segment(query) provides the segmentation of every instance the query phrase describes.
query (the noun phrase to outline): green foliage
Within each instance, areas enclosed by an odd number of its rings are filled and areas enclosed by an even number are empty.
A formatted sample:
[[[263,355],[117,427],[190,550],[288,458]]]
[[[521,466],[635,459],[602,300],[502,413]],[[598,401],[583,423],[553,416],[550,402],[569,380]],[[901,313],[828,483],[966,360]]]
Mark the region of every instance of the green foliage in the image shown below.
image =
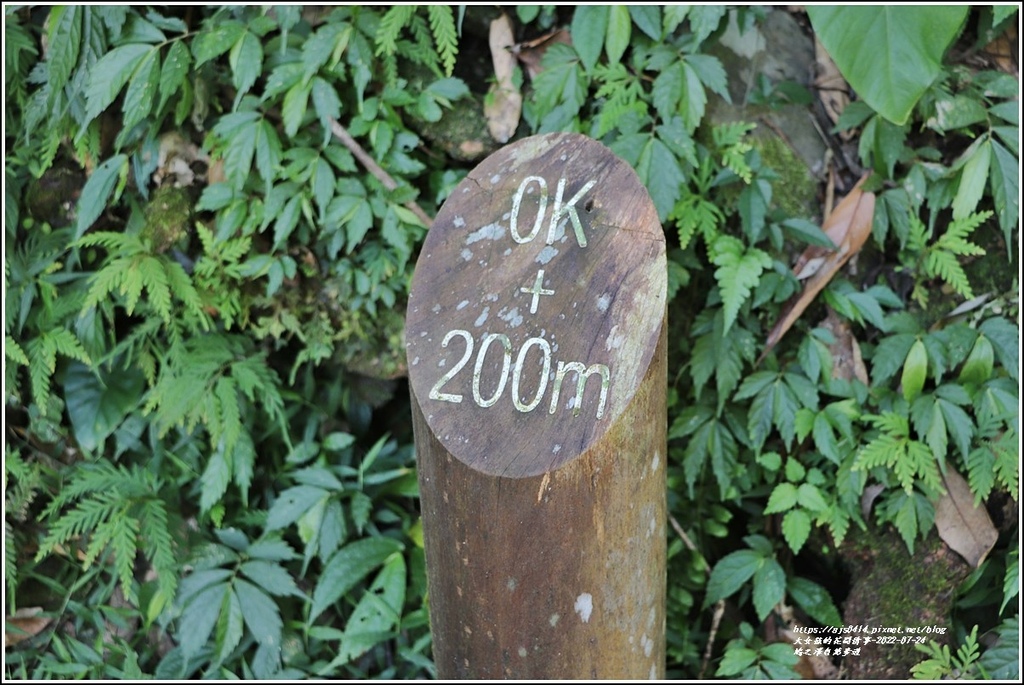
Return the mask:
[[[809,7],[808,13],[817,35],[851,85],[870,106],[898,126],[906,122],[915,104],[929,86],[942,72],[942,56],[960,31],[968,13],[967,6],[950,6],[934,12],[912,7],[821,7]]]
[[[5,575],[9,615],[22,605],[43,605],[49,628],[9,650],[5,674],[23,678],[407,679],[433,676],[423,542],[404,372],[403,313],[412,267],[426,229],[411,202],[431,215],[473,164],[448,157],[428,138],[423,123],[445,124],[453,105],[481,99],[491,64],[473,6],[297,6],[111,7],[5,7],[6,112],[5,261]],[[717,39],[754,28],[774,9],[716,6],[525,6],[510,13],[522,52],[531,39],[565,28],[573,41],[546,43],[537,73],[516,73],[525,100],[517,134],[580,131],[603,142],[634,168],[651,195],[670,246],[668,510],[683,535],[669,534],[668,669],[671,677],[797,678],[793,646],[766,642],[765,625],[780,606],[807,623],[841,625],[836,590],[813,581],[807,563],[835,572],[844,540],[854,527],[893,526],[910,549],[931,533],[944,472],[964,473],[976,502],[993,508],[1019,496],[1019,331],[1015,253],[1019,232],[1019,82],[1007,74],[952,62],[948,44],[965,25],[983,46],[1014,20],[1015,8],[951,8],[924,17],[918,8],[808,8],[812,24],[857,93],[836,128],[856,134],[847,165],[875,171],[864,187],[878,197],[871,235],[855,269],[842,269],[771,352],[761,355],[767,333],[803,286],[792,273],[793,256],[810,246],[833,248],[818,215],[795,214],[761,124],[710,117],[731,92]],[[976,580],[975,609],[991,610],[989,643],[959,628],[956,653],[932,647],[914,675],[1016,677],[1018,618],[1007,615],[1019,583],[1016,550],[1001,538]],[[801,101],[797,90],[764,77],[749,102]],[[345,134],[394,182],[373,176]],[[719,626],[709,608],[728,604]]]

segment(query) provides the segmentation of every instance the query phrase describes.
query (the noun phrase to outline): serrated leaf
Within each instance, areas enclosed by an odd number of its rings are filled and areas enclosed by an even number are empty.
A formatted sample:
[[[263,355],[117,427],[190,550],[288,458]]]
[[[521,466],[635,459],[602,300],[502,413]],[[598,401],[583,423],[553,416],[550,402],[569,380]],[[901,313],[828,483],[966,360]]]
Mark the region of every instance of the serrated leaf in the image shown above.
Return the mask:
[[[709,606],[720,600],[732,595],[749,580],[762,565],[765,560],[764,556],[750,549],[742,549],[728,554],[717,562],[711,572],[708,582],[704,606]]]
[[[192,51],[197,67],[229,50],[236,45],[246,29],[245,25],[236,20],[229,20],[212,23],[213,28],[208,31],[201,31],[192,42]]]
[[[714,274],[721,292],[724,308],[724,330],[728,331],[735,319],[743,302],[748,299],[753,289],[758,283],[763,270],[771,267],[772,261],[768,254],[757,248],[751,247],[745,250],[743,245],[737,238],[722,234],[709,247],[709,255],[713,263],[719,267]]]
[[[991,145],[993,154],[991,155],[990,184],[994,204],[998,212],[999,222],[1002,229],[1009,256],[1011,248],[1013,231],[1017,227],[1019,218],[1019,170],[1020,164],[1015,155],[998,142],[993,141]]]
[[[280,646],[283,625],[278,607],[274,601],[265,593],[255,586],[243,580],[236,578],[233,584],[233,589],[239,600],[245,625],[261,645]]]
[[[155,48],[144,56],[128,84],[122,109],[123,113],[123,127],[128,130],[150,115],[158,88],[160,67],[159,50]]]
[[[662,25],[661,8],[655,5],[632,4],[628,6],[629,14],[633,21],[642,32],[657,42],[661,37]]]
[[[779,483],[774,489],[763,512],[765,515],[777,513],[789,510],[797,504],[798,496],[798,492],[796,486],[788,482]]]
[[[659,138],[651,136],[641,152],[636,168],[637,175],[649,190],[660,219],[665,220],[678,199],[684,178],[678,159]]]
[[[179,626],[179,646],[187,657],[195,656],[206,643],[218,620],[223,603],[224,594],[228,589],[228,585],[224,583],[217,583],[206,588],[197,594],[191,602],[183,610]]]
[[[214,663],[220,663],[225,661],[233,650],[238,646],[244,633],[244,620],[242,614],[240,601],[234,591],[230,591],[225,594],[216,626],[216,630],[214,635],[216,648]]]
[[[114,48],[103,56],[89,71],[89,81],[86,91],[86,108],[85,119],[86,123],[94,119],[111,104],[135,72],[141,61],[156,50],[155,46],[147,44],[132,43]]]
[[[229,62],[232,72],[232,82],[236,89],[235,102],[236,108],[244,95],[252,88],[262,71],[264,54],[260,39],[248,31],[244,31],[229,52]]]
[[[968,149],[968,157],[962,169],[956,194],[952,202],[953,220],[966,218],[973,213],[982,197],[989,173],[992,151],[992,143],[990,138],[985,140],[974,150]]]
[[[386,537],[361,539],[344,546],[333,555],[324,567],[314,591],[308,622],[312,623],[323,611],[343,596],[375,568],[379,566],[392,554],[402,549],[401,543]]]
[[[607,32],[605,36],[605,51],[610,64],[618,63],[621,59],[630,42],[632,23],[629,8],[624,5],[609,5]]]
[[[759,655],[757,651],[744,647],[732,647],[726,649],[715,675],[718,676],[729,676],[739,674],[757,660]]]
[[[587,72],[591,72],[596,65],[604,45],[608,29],[609,17],[609,6],[591,5],[581,5],[574,10],[570,30],[573,46]]]
[[[270,595],[279,596],[293,595],[300,598],[304,596],[295,584],[293,576],[279,564],[264,560],[250,560],[243,563],[239,568],[240,572],[254,582]]]
[[[274,531],[285,527],[296,521],[302,514],[324,496],[330,494],[321,488],[305,485],[298,485],[290,488],[282,492],[270,507],[265,525],[267,531]]]
[[[308,82],[299,82],[292,86],[285,95],[282,105],[282,116],[285,133],[293,139],[297,134],[307,110],[308,99],[313,85]]]
[[[920,393],[927,377],[928,363],[928,355],[924,343],[918,338],[911,346],[903,365],[903,370],[901,378],[902,392],[903,396],[908,402],[912,402]]]
[[[1006,370],[1010,377],[1016,382],[1019,378],[1019,329],[1004,318],[996,317],[985,320],[978,329],[991,343],[1000,363]]]
[[[853,89],[869,105],[892,122],[901,125],[906,122],[916,102],[941,72],[943,54],[960,30],[968,11],[966,6],[812,6],[806,8],[815,33]]]
[[[820,624],[838,627],[842,625],[842,619],[828,591],[817,583],[801,577],[792,577],[787,584],[787,589],[793,601],[803,609],[809,616]]]
[[[96,168],[86,182],[82,190],[78,204],[76,226],[72,240],[79,240],[104,210],[121,174],[127,169],[127,157],[122,154],[118,154],[105,161]]]
[[[725,17],[727,9],[724,5],[691,5],[687,14],[694,35],[694,41],[699,45],[717,29],[721,21]]]
[[[161,68],[159,80],[159,86],[160,98],[157,110],[161,110],[171,97],[180,97],[180,90],[188,73],[191,60],[191,54],[183,41],[175,41],[168,51]]]
[[[773,558],[768,558],[756,571],[753,578],[753,603],[760,621],[764,621],[776,605],[784,599],[786,582],[785,572],[779,563]]]
[[[678,111],[685,85],[685,75],[683,71],[683,65],[682,61],[677,61],[660,72],[654,80],[651,92],[652,100],[656,110],[661,118],[667,120],[673,117]]]
[[[406,576],[406,567],[404,558],[398,553],[389,558],[369,589],[362,597],[346,623],[341,652],[336,660],[346,660],[357,657],[380,642],[391,637],[392,631],[400,624],[402,606],[405,600]]]
[[[819,489],[814,485],[810,483],[803,483],[799,486],[797,499],[800,505],[804,508],[811,511],[820,513],[828,510],[829,506],[822,495]]]
[[[47,40],[48,51],[47,59],[49,87],[55,91],[63,89],[79,60],[82,31],[82,17],[87,8],[76,6],[56,6],[51,9],[48,23]],[[6,28],[6,12],[5,14],[5,30]]]

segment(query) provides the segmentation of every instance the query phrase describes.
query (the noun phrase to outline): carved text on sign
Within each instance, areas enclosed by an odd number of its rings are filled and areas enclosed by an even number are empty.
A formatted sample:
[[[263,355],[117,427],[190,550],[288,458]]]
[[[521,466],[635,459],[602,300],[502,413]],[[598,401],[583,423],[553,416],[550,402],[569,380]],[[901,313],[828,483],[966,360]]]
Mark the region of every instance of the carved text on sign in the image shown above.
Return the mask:
[[[519,351],[513,367],[512,362],[512,345],[508,335],[487,332],[482,338],[473,373],[472,389],[474,402],[482,408],[493,406],[500,399],[506,386],[510,368],[512,369],[512,403],[519,412],[530,413],[542,402],[549,381],[552,363],[552,347],[544,338],[534,337],[528,338]],[[555,371],[549,413],[554,414],[557,410],[566,376],[571,373],[577,373],[576,393],[570,400],[569,405],[573,410],[573,416],[579,416],[588,379],[596,374],[601,380],[599,401],[595,418],[602,418],[607,400],[611,374],[608,365],[596,363],[589,366],[577,361],[568,362],[559,360]],[[453,338],[460,337],[466,342],[465,351],[453,368],[444,374],[431,389],[428,395],[430,399],[459,404],[463,401],[463,394],[441,392],[442,388],[458,374],[468,364],[474,350],[474,341],[470,332],[455,328],[447,333],[440,344],[445,349]],[[484,397],[481,388],[484,360],[490,346],[495,341],[500,342],[503,350],[502,369],[497,380],[497,387],[488,399]],[[521,395],[522,378],[527,355],[532,347],[539,347],[541,355],[541,370],[538,386],[530,402],[523,402]]]

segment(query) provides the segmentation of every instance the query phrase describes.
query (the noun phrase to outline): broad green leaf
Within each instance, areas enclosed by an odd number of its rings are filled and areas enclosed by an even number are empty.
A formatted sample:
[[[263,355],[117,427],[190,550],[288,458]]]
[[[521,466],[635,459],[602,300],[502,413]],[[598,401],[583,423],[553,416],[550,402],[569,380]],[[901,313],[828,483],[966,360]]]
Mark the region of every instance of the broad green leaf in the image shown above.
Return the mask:
[[[979,384],[991,378],[994,365],[994,351],[992,345],[984,335],[980,335],[976,340],[968,357],[962,367],[957,381],[964,384]]]
[[[815,621],[824,625],[835,626],[842,626],[842,620],[840,614],[827,590],[817,583],[801,577],[791,577],[787,583],[787,589],[793,601],[803,609]]]
[[[298,485],[290,488],[282,492],[270,507],[265,525],[267,531],[273,531],[286,527],[298,519],[306,510],[312,506],[322,497],[330,493],[322,489],[306,485]]]
[[[661,140],[652,136],[644,147],[636,167],[637,174],[649,190],[660,219],[665,220],[679,196],[684,177],[678,160]]]
[[[96,168],[86,182],[81,192],[77,210],[77,221],[73,239],[78,240],[90,228],[106,207],[120,175],[127,171],[127,157],[122,154],[118,154],[105,161]]]
[[[574,10],[570,30],[573,46],[580,58],[585,68],[589,73],[595,67],[600,56],[608,30],[609,16],[609,6],[593,5],[581,5]]]
[[[325,131],[325,141],[329,139],[331,128],[331,119],[337,119],[341,112],[341,102],[335,89],[332,85],[321,77],[317,76],[312,81],[311,92],[314,109]]]
[[[197,67],[231,49],[236,45],[246,29],[245,25],[236,20],[221,21],[213,23],[213,29],[201,31],[192,42],[192,53],[195,59]]]
[[[807,220],[798,218],[792,218],[782,222],[783,228],[791,235],[795,237],[803,243],[824,247],[830,250],[836,249],[836,247],[829,237],[825,234],[819,226]]]
[[[254,582],[270,595],[277,596],[284,596],[291,595],[302,598],[303,594],[295,584],[293,576],[281,565],[264,560],[250,560],[243,563],[239,568],[240,572]]]
[[[159,81],[160,100],[157,109],[161,110],[171,97],[181,97],[180,89],[186,78],[191,61],[191,55],[184,41],[176,41],[171,46],[165,58],[161,69]]]
[[[935,115],[926,122],[926,126],[941,133],[966,127],[986,120],[986,111],[981,101],[975,97],[963,95],[955,95],[941,98],[935,102]]]
[[[785,571],[775,558],[768,558],[756,571],[753,578],[753,602],[760,621],[764,621],[776,605],[784,599],[786,583]]]
[[[367,592],[363,595],[353,611],[346,624],[340,652],[336,661],[347,661],[360,655],[375,645],[392,637],[393,632],[401,623],[401,612],[405,599],[405,590],[407,581],[405,559],[399,554],[394,554],[387,561]]]
[[[123,113],[123,127],[128,130],[150,115],[158,88],[160,68],[159,50],[155,48],[144,56],[128,84],[122,109]]]
[[[998,642],[985,650],[979,661],[988,677],[994,680],[1003,680],[1016,681],[1020,679],[1020,652],[1019,613],[1013,617],[1004,621],[997,629]]]
[[[797,554],[806,542],[809,536],[811,528],[811,520],[809,515],[805,510],[797,508],[787,512],[783,519],[781,529],[782,527],[783,536],[793,553]]]
[[[989,176],[992,195],[999,219],[1009,256],[1011,248],[1013,231],[1017,228],[1019,217],[1019,170],[1020,164],[1015,155],[998,142],[992,141],[991,167]]]
[[[307,110],[308,101],[312,86],[309,82],[300,82],[291,87],[285,95],[282,105],[282,115],[285,133],[293,139],[297,134]]]
[[[739,674],[757,660],[759,656],[758,652],[752,649],[745,647],[731,647],[726,649],[715,675],[718,676],[727,676]]]
[[[52,8],[48,19],[47,42],[48,49],[47,60],[49,87],[55,91],[63,89],[79,60],[82,32],[82,18],[87,9],[80,6],[58,6]]]
[[[605,40],[605,49],[609,64],[615,64],[619,62],[630,42],[632,23],[629,8],[624,5],[610,5],[608,9],[608,25]]]
[[[124,419],[138,404],[142,395],[145,378],[135,369],[118,369],[112,372],[101,368],[95,372],[81,362],[72,362],[67,371],[64,382],[66,406],[78,445],[88,451],[93,451],[119,426]]]
[[[992,152],[992,143],[990,138],[986,138],[980,145],[971,147],[964,153],[967,157],[961,172],[957,192],[953,200],[952,207],[954,219],[963,219],[973,213],[981,199],[988,177]]]
[[[1020,590],[1019,563],[1019,546],[1010,552],[1004,576],[1003,589],[1003,600],[1000,606],[1000,613],[1004,609],[1009,600],[1018,595]]]
[[[155,51],[157,47],[147,44],[132,43],[111,49],[89,71],[89,81],[86,91],[86,104],[85,123],[93,120],[111,104],[134,73],[143,59]]]
[[[220,663],[226,660],[232,651],[238,646],[244,633],[244,623],[240,602],[235,592],[231,591],[225,593],[219,615],[214,636],[216,650],[214,659],[215,663]]]
[[[665,120],[672,118],[679,111],[679,104],[682,98],[685,86],[685,77],[682,61],[677,61],[661,71],[653,81],[651,93],[653,103],[660,117]]]
[[[675,4],[664,6],[663,24],[662,29],[665,34],[669,34],[674,33],[676,29],[686,17],[690,9],[690,5]]]
[[[692,134],[703,120],[707,102],[707,96],[702,83],[698,74],[688,61],[683,63],[684,86],[682,94],[682,106],[681,113],[688,133]]]
[[[1019,375],[1019,328],[1010,323],[1007,319],[1000,317],[994,317],[987,320],[980,325],[979,330],[991,343],[1001,365],[1005,368],[1011,379],[1017,382]]]
[[[728,79],[727,74],[720,60],[712,55],[695,54],[686,56],[686,64],[690,66],[703,84],[713,92],[719,95],[728,102],[731,102],[731,96],[728,90]]]
[[[392,554],[402,549],[401,543],[387,537],[374,537],[361,539],[344,546],[333,555],[324,567],[314,590],[308,622],[312,623],[321,613],[345,594],[375,568],[379,566]]]
[[[765,562],[764,556],[750,549],[741,549],[727,555],[717,562],[711,572],[708,582],[704,606],[708,606],[735,593],[746,583]]]
[[[229,52],[229,62],[232,72],[232,82],[236,89],[235,102],[236,109],[241,99],[252,87],[262,72],[263,60],[263,51],[260,39],[248,31],[244,31]]]
[[[658,5],[630,4],[628,7],[629,14],[633,21],[641,31],[651,38],[656,41],[660,40],[662,33],[662,26],[661,9]]]
[[[779,483],[774,489],[763,512],[765,514],[779,513],[790,509],[797,504],[797,490],[796,486],[788,482]]]
[[[803,483],[799,486],[797,499],[800,505],[804,508],[813,512],[825,512],[829,507],[817,486],[810,483]]]
[[[260,644],[281,646],[281,634],[283,625],[277,604],[265,593],[257,587],[241,579],[236,578],[233,583],[233,591],[237,594],[241,607],[243,618],[246,626]]]
[[[196,655],[206,643],[217,622],[223,603],[224,594],[228,589],[228,585],[224,583],[218,583],[208,587],[195,596],[193,600],[187,604],[182,612],[178,631],[179,645],[184,653],[190,657]]]
[[[943,54],[958,34],[968,13],[968,7],[961,5],[927,6],[860,5],[841,6],[809,5],[807,11],[817,36],[851,86],[865,102],[893,123],[901,125],[906,122],[916,102],[941,72]]]
[[[687,14],[694,36],[695,43],[699,45],[717,29],[721,21],[726,16],[727,8],[723,5],[691,5]]]
[[[329,451],[336,452],[341,451],[351,446],[355,441],[355,436],[342,432],[333,432],[325,437],[323,443],[323,448]]]
[[[924,343],[919,338],[911,346],[903,365],[903,372],[901,377],[902,393],[904,398],[909,402],[913,401],[920,393],[927,377],[928,363],[928,355]]]
[[[200,508],[203,513],[209,512],[221,499],[226,491],[231,479],[231,465],[223,449],[218,449],[210,456],[201,478]]]

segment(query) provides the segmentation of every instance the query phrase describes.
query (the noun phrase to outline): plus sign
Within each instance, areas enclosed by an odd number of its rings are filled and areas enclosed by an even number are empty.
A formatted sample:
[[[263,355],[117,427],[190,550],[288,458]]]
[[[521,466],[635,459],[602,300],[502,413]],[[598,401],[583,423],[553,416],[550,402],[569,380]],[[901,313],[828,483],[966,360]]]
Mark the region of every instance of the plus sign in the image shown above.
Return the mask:
[[[543,289],[544,270],[540,269],[532,287],[521,287],[520,291],[533,295],[530,310],[530,314],[535,314],[537,311],[539,297],[542,295],[554,295],[554,290]]]

